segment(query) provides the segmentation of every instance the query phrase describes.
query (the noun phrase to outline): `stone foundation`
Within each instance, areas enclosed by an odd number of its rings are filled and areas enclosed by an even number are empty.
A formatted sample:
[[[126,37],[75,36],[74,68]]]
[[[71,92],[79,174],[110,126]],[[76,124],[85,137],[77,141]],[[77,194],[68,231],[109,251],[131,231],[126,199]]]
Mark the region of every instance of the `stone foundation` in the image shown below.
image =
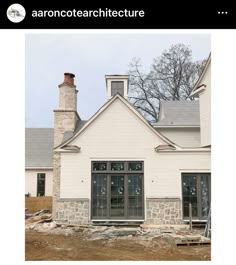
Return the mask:
[[[164,224],[180,224],[182,223],[181,214],[181,202],[179,198],[149,198],[147,199],[146,200],[146,219],[145,223],[148,224],[155,224],[159,225]]]
[[[89,199],[71,199],[64,200],[66,199],[61,199],[57,201],[57,208],[55,214],[55,220],[57,223],[76,224],[88,224],[89,222]]]
[[[171,225],[182,224],[183,222],[181,218],[181,200],[178,198],[162,198],[156,199],[146,199],[146,219],[145,224],[166,225]],[[89,215],[89,199],[58,199],[56,203],[56,208],[54,212],[54,220],[59,223],[72,224],[90,224]]]
[[[53,199],[52,212],[52,216],[54,220],[56,219],[56,215],[58,203],[57,200],[58,202],[60,191],[60,168],[61,158],[59,153],[54,153],[53,160]]]

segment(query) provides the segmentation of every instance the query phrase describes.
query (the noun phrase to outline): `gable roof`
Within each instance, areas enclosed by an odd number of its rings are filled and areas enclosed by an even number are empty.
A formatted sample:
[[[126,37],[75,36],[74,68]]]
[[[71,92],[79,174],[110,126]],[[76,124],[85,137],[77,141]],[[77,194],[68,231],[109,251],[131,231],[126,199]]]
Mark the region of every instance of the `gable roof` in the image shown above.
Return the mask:
[[[29,167],[42,168],[53,167],[53,145],[54,129],[52,128],[26,128],[25,131],[25,168]]]
[[[88,127],[89,127],[89,125],[109,107],[114,101],[119,100],[135,114],[144,124],[146,126],[155,134],[159,137],[167,144],[172,145],[178,148],[180,147],[178,146],[163,135],[159,132],[155,130],[139,112],[125,99],[119,94],[117,94],[114,96],[109,100],[92,116],[80,130],[75,133],[72,137],[60,145],[55,148],[62,148],[68,144],[72,141]]]
[[[152,125],[155,127],[166,127],[170,126],[174,127],[183,126],[196,127],[200,126],[199,101],[161,101],[161,115],[160,120],[156,123]]]

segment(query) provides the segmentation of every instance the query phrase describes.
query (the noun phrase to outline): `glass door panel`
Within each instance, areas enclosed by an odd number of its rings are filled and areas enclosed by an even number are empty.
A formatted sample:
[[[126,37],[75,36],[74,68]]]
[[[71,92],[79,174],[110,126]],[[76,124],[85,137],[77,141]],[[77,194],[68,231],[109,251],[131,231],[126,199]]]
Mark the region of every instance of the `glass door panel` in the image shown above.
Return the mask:
[[[207,218],[210,206],[209,197],[209,185],[208,176],[206,175],[202,175],[201,178],[200,182],[201,198],[201,214],[203,218]]]
[[[183,200],[183,216],[186,218],[190,217],[189,216],[189,203],[193,204],[192,205],[192,217],[196,219],[207,219],[210,206],[210,174],[204,173],[185,173],[187,174],[183,174],[182,180]]]
[[[95,218],[102,217],[106,217],[107,215],[107,176],[105,175],[97,175],[97,174],[92,176],[92,185],[93,199],[92,216]]]
[[[190,175],[184,175],[183,178],[183,186],[182,184],[183,190],[183,213],[184,217],[189,217],[189,203],[193,204],[192,205],[192,215],[193,217],[197,217],[198,216],[197,191],[197,183],[196,176]]]
[[[125,199],[124,195],[125,195],[124,179],[124,175],[111,175],[110,182],[111,193],[110,194],[110,216],[113,217],[124,217],[125,215]]]
[[[143,194],[142,175],[128,175],[128,217],[142,217],[143,215]]]

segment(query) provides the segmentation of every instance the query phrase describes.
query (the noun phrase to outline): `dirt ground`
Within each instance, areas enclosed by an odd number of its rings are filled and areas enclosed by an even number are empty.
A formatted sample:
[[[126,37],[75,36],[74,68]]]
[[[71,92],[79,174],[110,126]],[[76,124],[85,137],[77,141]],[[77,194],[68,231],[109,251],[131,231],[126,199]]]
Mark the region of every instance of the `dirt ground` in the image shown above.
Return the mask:
[[[88,240],[80,234],[74,235],[61,235],[51,234],[34,231],[26,231],[25,238],[25,261],[48,260],[88,260],[92,261],[105,260],[124,260],[128,261],[135,260],[211,260],[211,250],[210,245],[178,246],[174,245],[172,241],[167,238],[155,238],[151,240],[145,240],[135,239],[135,237],[129,238],[97,239],[99,240]]]

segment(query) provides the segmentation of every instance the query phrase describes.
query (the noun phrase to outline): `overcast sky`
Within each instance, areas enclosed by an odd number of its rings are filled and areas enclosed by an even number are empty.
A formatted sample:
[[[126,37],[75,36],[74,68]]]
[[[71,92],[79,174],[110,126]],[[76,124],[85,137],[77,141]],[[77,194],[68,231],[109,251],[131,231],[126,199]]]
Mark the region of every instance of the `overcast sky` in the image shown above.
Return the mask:
[[[135,57],[141,58],[144,70],[148,71],[154,57],[160,56],[164,49],[168,49],[174,44],[181,43],[188,45],[193,50],[193,60],[201,60],[208,57],[211,49],[210,34],[129,34],[96,34],[92,34],[30,34],[26,35],[26,59],[25,63],[26,85],[25,95],[26,127],[53,127],[53,109],[58,108],[58,85],[63,82],[65,72],[70,72],[75,74],[75,83],[79,91],[78,96],[78,113],[82,119],[87,119],[97,111],[106,101],[106,93],[104,76],[107,74],[127,74],[129,62]]]

